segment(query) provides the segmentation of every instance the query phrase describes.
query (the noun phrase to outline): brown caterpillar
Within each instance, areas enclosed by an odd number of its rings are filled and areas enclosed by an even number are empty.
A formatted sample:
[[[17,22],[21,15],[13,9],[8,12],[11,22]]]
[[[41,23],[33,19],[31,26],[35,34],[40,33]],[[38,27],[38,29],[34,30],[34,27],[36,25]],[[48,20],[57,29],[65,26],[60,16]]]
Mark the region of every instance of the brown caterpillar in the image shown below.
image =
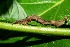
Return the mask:
[[[24,25],[29,23],[27,22],[36,21],[44,25],[49,25],[47,24],[53,25],[57,27],[64,25],[67,20],[67,17],[66,16],[61,20],[56,21],[54,20],[47,21],[42,19],[41,17],[34,15],[30,15],[32,16],[29,16],[24,19],[14,22],[14,24],[23,24]]]

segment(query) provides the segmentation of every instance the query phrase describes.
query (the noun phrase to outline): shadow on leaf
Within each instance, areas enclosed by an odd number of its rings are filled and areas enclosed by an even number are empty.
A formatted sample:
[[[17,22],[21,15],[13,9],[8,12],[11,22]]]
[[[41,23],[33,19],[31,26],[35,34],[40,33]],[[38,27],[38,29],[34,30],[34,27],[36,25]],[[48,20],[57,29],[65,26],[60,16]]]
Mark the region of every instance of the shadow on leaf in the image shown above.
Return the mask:
[[[14,43],[0,43],[0,46],[8,46],[17,47],[15,46],[19,47],[22,47],[23,45],[23,47],[35,45],[46,43],[47,43],[58,40],[65,39],[70,39],[70,37],[64,36],[47,36],[38,34],[28,33],[18,32],[5,30],[0,29],[0,40],[3,41],[8,40],[10,38],[17,37],[21,37],[28,36],[23,39],[18,41],[17,41]],[[31,41],[26,41],[28,40],[32,38],[33,38],[33,37],[38,39],[39,40]]]
[[[70,28],[70,25],[63,25],[61,26],[59,27],[61,28]]]
[[[7,11],[8,13],[8,10],[12,4],[13,2],[13,0],[0,0],[0,17],[3,13],[4,15]]]

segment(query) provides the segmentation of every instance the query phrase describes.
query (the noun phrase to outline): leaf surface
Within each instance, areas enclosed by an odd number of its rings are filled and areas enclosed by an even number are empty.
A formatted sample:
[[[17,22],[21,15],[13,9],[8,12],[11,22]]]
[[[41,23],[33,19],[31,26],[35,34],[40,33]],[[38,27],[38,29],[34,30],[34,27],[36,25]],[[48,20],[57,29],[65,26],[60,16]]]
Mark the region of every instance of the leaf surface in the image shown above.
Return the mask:
[[[51,1],[47,0],[48,1],[44,0],[26,0],[28,1],[24,0],[25,1],[21,0],[17,0],[22,7],[25,11],[27,14],[28,15],[36,14],[37,15],[42,17],[43,19],[48,20],[57,20],[61,19],[65,16],[69,17],[68,18],[67,26],[68,25],[70,24],[69,20],[70,22],[69,18],[70,20],[70,16],[69,9],[70,11],[69,3],[70,5],[69,0],[64,0],[64,1],[64,2],[63,1],[63,0],[50,0]],[[2,45],[6,45],[6,43],[7,43],[9,47],[10,43],[12,47],[13,46],[19,46],[24,47],[22,46],[29,47],[40,47],[38,46],[43,47],[70,47],[70,41],[69,37],[57,36],[46,36],[34,34],[30,34],[24,33],[20,32],[22,33],[18,32],[14,32],[10,34],[6,32],[3,30],[2,31],[4,31],[3,36],[4,39],[7,38],[4,42],[4,40],[0,40],[0,43],[4,44]],[[0,35],[2,35],[2,33],[1,31],[1,34]],[[14,45],[11,44],[12,42]],[[9,36],[11,38],[8,38]],[[63,2],[64,3],[62,3],[60,2]],[[22,19],[21,17],[20,19]],[[31,24],[33,24],[32,22]],[[4,33],[5,33],[5,35],[4,35]],[[4,36],[6,35],[8,36]]]
[[[23,19],[27,17],[27,15],[23,8],[21,7],[17,1],[13,0],[14,1],[11,1],[12,2],[10,6],[8,6],[8,2],[9,3],[11,2],[9,1],[6,1],[6,4],[0,4],[2,5],[6,5],[6,8],[8,8],[8,10],[6,10],[6,12],[0,16],[0,21],[10,22],[14,22],[14,21]],[[2,11],[4,11],[3,9]],[[4,9],[5,9],[5,8],[4,7]]]

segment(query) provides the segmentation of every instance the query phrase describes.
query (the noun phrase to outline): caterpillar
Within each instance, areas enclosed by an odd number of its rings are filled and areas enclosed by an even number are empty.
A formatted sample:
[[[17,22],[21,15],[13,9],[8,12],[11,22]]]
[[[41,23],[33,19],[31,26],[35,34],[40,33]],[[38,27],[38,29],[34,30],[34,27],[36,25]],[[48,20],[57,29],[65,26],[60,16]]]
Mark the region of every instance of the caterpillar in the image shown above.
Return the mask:
[[[34,15],[32,15],[25,18],[26,19],[19,20],[13,23],[16,24],[20,24],[24,25],[29,24],[27,23],[33,21],[37,21],[37,22],[42,24],[45,25],[53,25],[57,27],[61,26],[65,24],[66,21],[67,23],[67,17],[66,16],[61,20],[57,20],[59,21],[52,20],[48,21],[41,18],[41,17]]]

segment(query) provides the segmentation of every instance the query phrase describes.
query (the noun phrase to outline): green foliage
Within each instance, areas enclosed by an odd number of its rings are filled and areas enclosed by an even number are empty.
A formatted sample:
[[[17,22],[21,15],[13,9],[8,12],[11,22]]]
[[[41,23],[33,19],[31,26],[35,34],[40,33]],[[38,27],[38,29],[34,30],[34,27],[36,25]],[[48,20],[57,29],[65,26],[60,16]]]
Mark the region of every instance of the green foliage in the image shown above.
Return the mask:
[[[42,17],[43,19],[48,20],[57,20],[61,19],[65,16],[69,17],[68,18],[68,20],[66,24],[69,25],[66,27],[69,27],[70,23],[70,16],[69,18],[70,14],[70,11],[69,13],[70,9],[69,5],[70,3],[69,4],[70,1],[68,0],[63,0],[65,1],[61,0],[49,0],[51,1],[47,0],[48,1],[44,0],[23,0],[25,1],[21,0],[16,0],[18,1],[14,0],[7,0],[4,2],[5,1],[0,2],[1,3],[0,6],[0,11],[1,9],[0,14],[0,22],[14,22],[14,21],[22,19],[30,15],[35,14]],[[13,46],[22,47],[70,47],[70,41],[69,37],[65,36],[67,37],[63,36],[48,36],[36,34],[30,33],[17,32],[16,30],[16,32],[11,30],[11,31],[6,30],[2,29],[0,29],[0,47],[1,45],[5,46],[3,45],[8,46],[10,46],[15,47]],[[32,22],[29,24],[36,25],[40,26],[41,25],[35,22]]]
[[[24,0],[25,1],[21,0],[17,0],[19,3],[25,10],[27,14],[28,15],[37,14],[35,15],[41,16],[42,15],[54,7],[63,2],[63,0],[26,0],[28,1]]]
[[[1,8],[5,8],[3,10],[2,9],[0,14],[0,21],[4,21],[4,22],[13,22],[17,20],[19,20],[22,19],[28,16],[27,15],[23,8],[20,6],[17,1],[14,0],[11,0],[11,1],[7,0],[6,2],[3,1],[1,1],[3,4],[1,4],[2,5]],[[2,11],[5,11],[4,13]],[[3,6],[3,5],[5,5]],[[3,2],[4,2],[4,3]],[[11,2],[12,2],[12,3]],[[4,4],[5,3],[5,4]],[[10,3],[11,3],[11,4]],[[10,4],[10,5],[9,4]],[[3,14],[2,13],[3,13]]]

